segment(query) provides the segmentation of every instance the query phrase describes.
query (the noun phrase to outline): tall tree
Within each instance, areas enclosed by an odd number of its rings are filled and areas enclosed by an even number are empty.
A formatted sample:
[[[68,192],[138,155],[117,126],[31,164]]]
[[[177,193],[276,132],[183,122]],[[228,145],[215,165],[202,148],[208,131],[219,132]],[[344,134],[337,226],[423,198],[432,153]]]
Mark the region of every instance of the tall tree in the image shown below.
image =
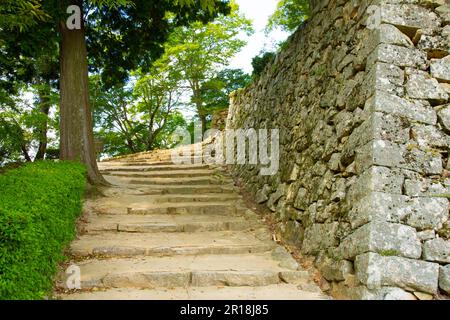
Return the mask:
[[[225,69],[218,72],[216,77],[204,83],[203,84],[201,89],[202,93],[202,98],[205,105],[204,107],[210,115],[215,111],[226,109],[229,107],[230,100],[229,95],[234,91],[245,87],[251,83],[252,77],[240,69]]]
[[[187,83],[192,95],[192,102],[195,106],[202,125],[203,133],[207,128],[207,121],[208,113],[202,93],[202,87],[204,83],[214,78],[219,70],[228,64],[232,57],[244,47],[246,43],[240,36],[243,32],[249,35],[253,32],[251,21],[245,18],[239,11],[238,5],[232,1],[232,11],[228,16],[221,15],[213,22],[206,24],[195,22],[188,27],[179,27],[171,36],[166,47],[166,55],[173,65],[178,67]]]
[[[38,27],[20,35],[21,40],[10,46],[3,46],[4,52],[16,52],[18,57],[35,57],[36,53],[29,48],[45,47],[48,42],[59,41],[60,67],[60,113],[61,117],[60,132],[61,159],[66,160],[79,160],[86,165],[90,182],[96,184],[105,183],[97,168],[93,144],[92,121],[88,92],[88,55],[91,69],[101,71],[104,79],[111,85],[126,80],[128,71],[139,67],[148,68],[154,60],[162,54],[162,45],[174,28],[196,21],[209,22],[219,14],[229,12],[228,2],[220,0],[169,0],[148,1],[144,0],[41,0],[43,12],[52,18],[44,22],[40,22]],[[81,18],[80,28],[69,29],[66,22],[68,16],[66,12],[69,5],[75,5],[80,8]],[[10,33],[5,35],[6,30],[2,30],[0,39],[15,37]],[[0,8],[9,9],[1,3]]]
[[[269,32],[279,27],[283,30],[288,32],[292,32],[296,30],[308,17],[310,13],[310,4],[311,0],[279,0],[277,8],[274,14],[270,16],[266,31]]]

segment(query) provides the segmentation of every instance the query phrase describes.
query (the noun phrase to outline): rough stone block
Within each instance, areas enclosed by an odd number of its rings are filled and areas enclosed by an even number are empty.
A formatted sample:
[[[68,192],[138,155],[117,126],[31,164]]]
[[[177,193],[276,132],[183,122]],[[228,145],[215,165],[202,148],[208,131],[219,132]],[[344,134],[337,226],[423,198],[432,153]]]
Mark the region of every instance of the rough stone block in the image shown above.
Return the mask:
[[[302,252],[306,254],[316,254],[320,251],[337,245],[337,239],[336,235],[339,225],[338,221],[333,223],[321,224],[315,224],[307,228],[305,232],[305,238],[303,242],[302,248]]]
[[[353,264],[351,261],[345,260],[336,261],[324,255],[320,255],[316,261],[315,265],[321,273],[322,276],[329,281],[344,281],[346,276],[354,273]]]
[[[441,59],[432,59],[430,64],[431,76],[442,82],[450,82],[450,55],[446,57]]]
[[[274,213],[276,210],[276,205],[279,200],[286,194],[287,188],[286,184],[282,184],[278,186],[277,191],[270,196],[268,202],[267,201],[267,205]]]
[[[440,108],[439,112],[438,110],[438,115],[439,123],[443,126],[444,130],[448,133],[450,133],[450,104],[448,104]]]
[[[412,127],[411,134],[412,138],[416,141],[419,146],[423,148],[429,147],[444,148],[448,148],[450,145],[450,136],[445,135],[442,131],[439,130],[434,126],[417,125]]]
[[[422,29],[425,34],[433,34],[440,26],[440,19],[434,12],[424,7],[412,4],[385,4],[380,7],[381,22],[395,25],[396,26],[411,38],[412,38],[418,29]]]
[[[448,98],[447,94],[440,86],[437,80],[433,78],[426,72],[421,71],[412,69],[407,69],[407,81],[406,88],[407,94],[410,98],[417,99],[429,100],[438,103],[443,103],[447,102]]]
[[[267,184],[263,186],[263,188],[256,193],[256,202],[259,204],[261,204],[265,202],[269,199],[269,195],[271,191],[271,187]]]
[[[370,55],[367,59],[367,65],[371,66],[372,65],[377,62],[382,62],[395,65],[401,67],[415,67],[422,70],[426,70],[426,61],[427,57],[425,53],[419,50],[412,48],[407,48],[399,46],[393,45],[384,44],[380,44]]]
[[[404,175],[398,170],[393,170],[386,167],[372,166],[360,175],[350,189],[348,193],[347,200],[348,203],[353,204],[373,191],[395,194],[402,194],[402,189],[404,181]]]
[[[361,173],[372,165],[387,166],[385,167],[406,169],[428,175],[438,175],[442,173],[443,167],[443,163],[440,154],[424,148],[423,150],[418,147],[411,144],[405,145],[400,145],[382,140],[377,140],[369,143],[357,151],[357,154],[355,159],[357,172]]]
[[[442,58],[448,55],[448,37],[438,36],[433,36],[423,35],[420,39],[418,45],[417,45],[420,50],[427,53],[428,58]]]
[[[441,238],[430,240],[425,243],[423,247],[423,258],[428,261],[443,263],[450,263],[450,240],[445,240]]]
[[[367,110],[375,112],[376,111],[392,114],[416,121],[432,125],[435,125],[437,121],[437,116],[435,110],[428,104],[418,101],[412,101],[398,97],[394,95],[379,91],[377,91],[375,95],[367,101],[366,106]]]
[[[420,230],[433,229],[437,230],[442,228],[444,224],[449,218],[448,207],[449,209],[448,200],[444,198],[428,198],[425,197],[421,198],[413,198],[412,202],[415,203],[410,207],[405,206],[405,211],[409,209],[411,210],[409,215],[406,220],[407,224],[416,228]]]
[[[439,280],[439,288],[446,292],[448,294],[450,294],[450,263],[449,265],[443,266],[440,267]]]
[[[366,78],[366,83],[365,87],[369,92],[366,93],[366,96],[370,96],[376,90],[382,91],[399,96],[404,96],[404,90],[403,86],[405,77],[404,72],[402,69],[395,65],[378,62],[374,64],[374,65],[367,75]]]
[[[338,256],[347,259],[351,259],[359,255],[370,251],[382,254],[388,253],[393,255],[397,255],[410,258],[420,258],[422,251],[421,243],[414,228],[403,225],[377,221],[374,221],[361,227],[342,240],[339,246],[335,251]]]
[[[377,289],[383,286],[388,286],[399,287],[409,291],[419,291],[433,294],[437,293],[439,272],[439,264],[393,256],[384,256],[374,253],[367,253],[356,257],[355,268],[357,277],[362,283],[366,284],[369,289]]]
[[[414,45],[408,36],[406,35],[402,32],[396,27],[390,24],[382,24],[379,29],[379,33],[380,43],[389,44],[407,47],[414,47]]]
[[[377,192],[374,192],[356,203],[349,214],[349,218],[354,229],[371,221],[377,221],[401,222],[406,220],[407,224],[420,230],[434,229],[439,230],[448,219],[448,200],[443,198],[436,198],[420,197],[416,198],[400,195],[389,194]]]

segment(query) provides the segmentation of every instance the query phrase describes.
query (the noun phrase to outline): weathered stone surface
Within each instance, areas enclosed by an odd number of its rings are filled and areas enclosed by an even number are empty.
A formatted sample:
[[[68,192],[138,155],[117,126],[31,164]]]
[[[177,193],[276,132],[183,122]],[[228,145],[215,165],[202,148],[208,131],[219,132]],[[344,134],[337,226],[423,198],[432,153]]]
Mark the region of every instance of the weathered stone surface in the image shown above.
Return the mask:
[[[419,50],[412,48],[407,48],[399,46],[394,45],[380,44],[368,58],[367,63],[368,65],[372,65],[376,62],[382,62],[392,64],[401,67],[415,67],[422,70],[426,69],[426,54]]]
[[[260,204],[265,202],[269,199],[269,195],[271,191],[271,187],[267,184],[263,186],[263,188],[256,193],[256,202]]]
[[[385,4],[381,6],[381,22],[387,23],[395,25],[411,37],[412,37],[417,30],[420,29],[427,33],[432,33],[438,29],[440,25],[440,20],[435,13],[421,6],[410,4],[404,4],[400,5],[396,4]]]
[[[371,251],[383,254],[397,255],[410,258],[420,258],[422,251],[421,244],[416,232],[413,228],[405,225],[374,221],[361,227],[342,240],[339,246],[335,252],[340,257],[347,259],[351,259],[358,255]]]
[[[321,273],[322,276],[329,281],[344,281],[346,278],[346,276],[354,273],[353,265],[352,261],[344,260],[337,261],[330,258],[325,255],[320,255],[316,261],[315,265]]]
[[[351,187],[347,197],[347,201],[352,204],[374,191],[395,194],[402,194],[402,189],[404,182],[404,175],[398,170],[393,170],[386,167],[372,166],[359,176]]]
[[[450,25],[450,6],[447,1],[447,3],[446,4],[445,0],[440,0],[441,4],[440,2],[441,5],[435,9],[436,13],[440,16],[444,24]]]
[[[440,103],[446,102],[448,100],[448,96],[446,92],[441,88],[437,80],[433,78],[427,73],[419,70],[407,69],[407,81],[406,90],[409,97],[415,99],[431,100]]]
[[[366,108],[371,111],[377,111],[391,114],[404,117],[416,121],[432,125],[436,125],[437,119],[436,112],[428,105],[422,102],[416,101],[412,101],[398,97],[397,96],[379,91],[377,91],[374,97],[368,100],[366,104]]]
[[[448,133],[450,133],[450,104],[447,105],[442,107],[438,112],[438,116],[439,122],[443,127],[446,131]]]
[[[383,300],[393,301],[400,300],[402,301],[407,300],[417,300],[414,295],[406,291],[399,288],[393,288],[390,290],[384,295]]]
[[[352,227],[355,228],[374,220],[394,222],[401,222],[406,220],[407,224],[420,230],[435,229],[440,229],[448,219],[448,200],[443,198],[423,197],[413,198],[408,196],[388,194],[386,193],[374,192],[364,198],[355,205],[350,213]]]
[[[309,205],[308,192],[305,188],[300,188],[298,191],[296,199],[294,205],[294,207],[301,210],[305,210],[307,209]]]
[[[436,236],[436,234],[434,230],[424,230],[426,231],[418,232],[417,234],[419,239],[422,241],[430,240],[435,238]]]
[[[267,205],[272,211],[276,211],[276,205],[278,201],[282,197],[286,194],[287,187],[286,184],[281,184],[280,186],[279,184],[277,191],[270,196],[268,202],[267,201]]]
[[[423,35],[420,39],[418,44],[418,48],[427,53],[428,58],[442,58],[448,55],[448,38],[441,36],[433,36]]]
[[[413,200],[414,204],[411,208],[411,212],[406,221],[407,224],[421,230],[428,229],[438,229],[442,228],[443,224],[447,221],[449,217],[448,208],[448,200],[443,198],[417,198]]]
[[[419,147],[426,148],[426,147],[447,148],[450,144],[450,136],[445,135],[442,131],[438,130],[435,126],[414,126],[411,131],[411,135],[414,140],[418,143]]]
[[[449,265],[443,266],[440,267],[439,280],[439,288],[448,294],[450,294],[450,263]]]
[[[450,263],[450,240],[445,240],[441,238],[430,240],[425,243],[423,247],[423,258],[428,261],[443,263]]]
[[[441,184],[443,183],[433,181],[427,178],[414,178],[410,179],[406,179],[404,183],[404,194],[408,196],[421,197],[433,197],[433,196],[445,194],[448,190]]]
[[[434,175],[441,174],[443,169],[443,163],[440,155],[428,149],[423,150],[413,145],[399,145],[389,141],[377,140],[369,143],[358,150],[355,161],[356,163],[356,169],[358,173],[364,172],[368,168],[373,165],[384,166],[392,168],[399,168],[406,169],[428,175]]]
[[[399,287],[409,291],[420,291],[433,294],[437,293],[439,272],[439,265],[434,263],[391,256],[384,256],[374,253],[367,253],[356,257],[355,268],[357,277],[362,283],[366,284],[369,289],[376,289],[385,286],[390,286]]]
[[[396,27],[390,24],[382,24],[379,31],[380,37],[380,41],[381,43],[390,44],[407,47],[413,47],[414,45],[408,36],[406,35],[402,32]]]
[[[431,76],[442,82],[450,82],[450,55],[442,59],[432,59],[430,65]]]
[[[302,251],[306,254],[314,254],[319,252],[320,250],[335,246],[337,242],[336,234],[339,223],[337,222],[326,224],[315,224],[305,230],[305,238],[302,247]]]

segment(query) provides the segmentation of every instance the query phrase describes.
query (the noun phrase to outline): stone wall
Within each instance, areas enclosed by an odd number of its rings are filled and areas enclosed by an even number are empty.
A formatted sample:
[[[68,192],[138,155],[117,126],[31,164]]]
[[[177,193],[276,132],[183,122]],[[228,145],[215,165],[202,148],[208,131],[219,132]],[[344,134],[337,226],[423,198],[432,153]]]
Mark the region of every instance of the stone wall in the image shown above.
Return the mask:
[[[254,84],[233,94],[227,125],[228,129],[247,128],[280,129],[280,171],[274,176],[259,176],[259,165],[238,165],[231,168],[233,173],[255,197],[271,211],[278,222],[278,231],[284,239],[300,247],[304,254],[315,256],[315,265],[330,283],[331,293],[340,298],[365,299],[400,299],[425,298],[450,291],[450,241],[449,200],[441,195],[449,193],[450,95],[450,12],[445,0],[327,1],[316,1],[313,15],[291,38],[287,46]]]

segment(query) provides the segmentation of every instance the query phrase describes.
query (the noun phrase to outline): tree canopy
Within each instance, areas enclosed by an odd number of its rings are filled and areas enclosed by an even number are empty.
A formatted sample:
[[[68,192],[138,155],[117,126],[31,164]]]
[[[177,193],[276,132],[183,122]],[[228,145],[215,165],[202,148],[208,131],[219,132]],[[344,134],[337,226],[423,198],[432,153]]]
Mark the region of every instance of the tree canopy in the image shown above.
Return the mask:
[[[310,12],[310,5],[309,0],[279,0],[276,12],[269,18],[269,22],[266,29],[267,31],[271,31],[279,27],[283,30],[289,32],[293,32],[307,19]]]

